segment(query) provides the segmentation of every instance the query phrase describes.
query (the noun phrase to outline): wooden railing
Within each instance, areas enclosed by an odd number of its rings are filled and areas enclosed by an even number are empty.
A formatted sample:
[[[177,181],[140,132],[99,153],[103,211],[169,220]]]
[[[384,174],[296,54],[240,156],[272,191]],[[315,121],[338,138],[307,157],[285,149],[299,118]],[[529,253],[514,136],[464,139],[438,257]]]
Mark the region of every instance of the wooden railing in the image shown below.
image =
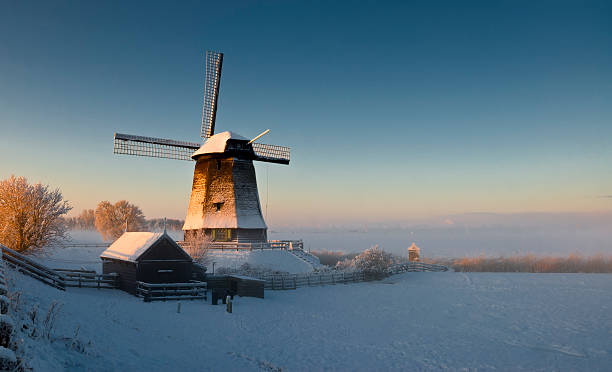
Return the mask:
[[[112,243],[58,243],[60,244],[55,244],[48,246],[55,248],[55,247],[60,248],[82,248],[80,247],[87,248],[105,248],[109,247]]]
[[[273,241],[261,242],[213,242],[209,243],[208,248],[218,250],[245,250],[249,251],[256,250],[287,250],[298,249],[303,250],[303,242],[300,240],[271,240]],[[177,241],[178,244],[185,249],[189,247],[190,243],[185,241]]]
[[[115,273],[105,274],[98,274],[94,271],[80,270],[55,269],[56,272],[61,273],[64,277],[64,282],[66,287],[76,287],[83,288],[81,287],[100,288],[117,288],[119,275]]]
[[[278,290],[295,289],[301,287],[340,284],[344,284],[364,281],[379,280],[389,276],[401,273],[408,272],[439,271],[448,271],[447,267],[442,265],[430,264],[418,262],[411,262],[394,265],[388,270],[382,273],[370,273],[361,271],[347,272],[309,273],[299,274],[269,275],[255,276],[265,281],[264,288],[267,289]]]
[[[8,264],[20,272],[30,276],[44,283],[64,291],[66,287],[81,287],[104,288],[117,288],[117,284],[118,274],[98,274],[94,271],[76,270],[52,269],[35,261],[28,257],[0,244],[0,248],[2,251],[2,259]]]
[[[137,281],[137,296],[142,298],[146,302],[155,301],[180,300],[207,299],[207,282],[202,282],[192,281],[188,283],[148,283]]]
[[[421,262],[408,262],[406,263],[398,264],[394,265],[389,269],[389,273],[393,275],[393,274],[397,274],[407,272],[423,272],[421,271],[437,272],[448,271],[448,267],[442,265],[425,263]]]
[[[45,266],[40,264],[33,260],[5,246],[0,244],[3,255],[2,256],[3,260],[9,265],[21,272],[49,285],[61,290],[65,290],[64,276]]]
[[[356,271],[354,272],[342,272],[320,273],[289,274],[281,275],[264,275],[256,277],[265,281],[264,288],[275,290],[294,289],[301,287],[340,284],[359,282],[366,280],[366,275],[362,272]]]

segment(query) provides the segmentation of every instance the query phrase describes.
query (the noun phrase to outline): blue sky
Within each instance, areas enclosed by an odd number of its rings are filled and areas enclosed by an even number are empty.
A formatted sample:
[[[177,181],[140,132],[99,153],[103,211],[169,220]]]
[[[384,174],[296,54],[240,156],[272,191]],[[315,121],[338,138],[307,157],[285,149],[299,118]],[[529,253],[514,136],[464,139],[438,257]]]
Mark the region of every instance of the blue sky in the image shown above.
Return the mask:
[[[184,2],[18,2],[0,3],[0,127],[2,134],[0,176],[18,175],[60,187],[77,211],[95,207],[98,201],[127,199],[141,206],[147,217],[185,218],[194,163],[112,155],[113,132],[199,141],[203,88],[203,56],[207,48],[225,52],[216,130],[232,130],[248,137],[270,128],[265,142],[292,146],[292,165],[257,165],[261,199],[270,224],[379,223],[477,212],[500,213],[591,213],[612,211],[612,135],[612,6],[608,1],[364,2],[240,2],[235,4]]]

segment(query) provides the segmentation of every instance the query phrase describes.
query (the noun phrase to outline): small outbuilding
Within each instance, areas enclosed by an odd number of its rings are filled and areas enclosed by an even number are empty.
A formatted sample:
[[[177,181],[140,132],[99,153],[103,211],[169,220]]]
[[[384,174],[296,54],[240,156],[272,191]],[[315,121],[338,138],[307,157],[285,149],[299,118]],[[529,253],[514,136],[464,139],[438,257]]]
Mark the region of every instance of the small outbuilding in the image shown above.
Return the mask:
[[[207,275],[208,288],[219,293],[223,293],[227,292],[232,295],[237,295],[241,297],[251,297],[264,298],[264,287],[265,281],[263,280],[251,277],[238,275],[216,275],[218,276]]]
[[[193,265],[193,259],[166,233],[138,232],[126,232],[100,255],[104,274],[115,273],[119,274],[119,288],[129,293],[136,294],[137,282],[156,283],[186,283],[192,279]]]
[[[418,262],[420,258],[420,248],[413,242],[411,246],[408,249],[409,257],[409,261],[412,262]]]

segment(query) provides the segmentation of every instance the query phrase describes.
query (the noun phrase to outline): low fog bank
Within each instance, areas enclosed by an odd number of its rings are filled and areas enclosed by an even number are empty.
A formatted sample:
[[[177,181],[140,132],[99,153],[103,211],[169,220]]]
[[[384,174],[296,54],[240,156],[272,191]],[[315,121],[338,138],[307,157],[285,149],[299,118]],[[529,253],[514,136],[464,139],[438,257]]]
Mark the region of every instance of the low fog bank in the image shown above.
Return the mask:
[[[548,214],[544,213],[512,214],[472,213],[468,214],[448,216],[422,221],[412,221],[400,223],[372,223],[359,226],[324,226],[301,228],[279,226],[270,228],[269,239],[304,239],[306,249],[321,251],[342,251],[348,253],[358,252],[377,244],[388,252],[400,255],[407,255],[407,247],[414,242],[420,247],[422,256],[436,258],[443,257],[484,256],[490,257],[505,256],[518,256],[528,254],[562,256],[573,254],[592,255],[612,253],[612,213],[570,214]]]

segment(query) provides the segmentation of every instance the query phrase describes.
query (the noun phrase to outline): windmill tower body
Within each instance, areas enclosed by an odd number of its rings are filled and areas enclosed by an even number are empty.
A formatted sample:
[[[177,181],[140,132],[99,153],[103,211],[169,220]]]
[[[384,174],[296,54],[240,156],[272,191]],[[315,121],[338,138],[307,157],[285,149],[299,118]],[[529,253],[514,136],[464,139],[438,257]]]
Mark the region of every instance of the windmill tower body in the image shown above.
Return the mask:
[[[191,197],[188,210],[183,229],[187,238],[198,231],[202,231],[214,241],[258,242],[267,240],[267,227],[262,216],[253,161],[255,155],[252,149],[251,145],[247,145],[248,140],[231,132],[224,132],[213,136],[199,149],[191,157],[196,160]]]
[[[121,154],[196,161],[194,172],[191,197],[184,226],[186,240],[202,231],[214,241],[261,242],[267,240],[267,227],[262,216],[253,161],[261,161],[288,165],[290,151],[288,147],[253,142],[261,137],[265,132],[250,141],[244,137],[228,131],[214,135],[223,53],[208,51],[206,57],[204,100],[201,133],[203,144],[165,139],[121,134],[115,132],[114,153]]]

